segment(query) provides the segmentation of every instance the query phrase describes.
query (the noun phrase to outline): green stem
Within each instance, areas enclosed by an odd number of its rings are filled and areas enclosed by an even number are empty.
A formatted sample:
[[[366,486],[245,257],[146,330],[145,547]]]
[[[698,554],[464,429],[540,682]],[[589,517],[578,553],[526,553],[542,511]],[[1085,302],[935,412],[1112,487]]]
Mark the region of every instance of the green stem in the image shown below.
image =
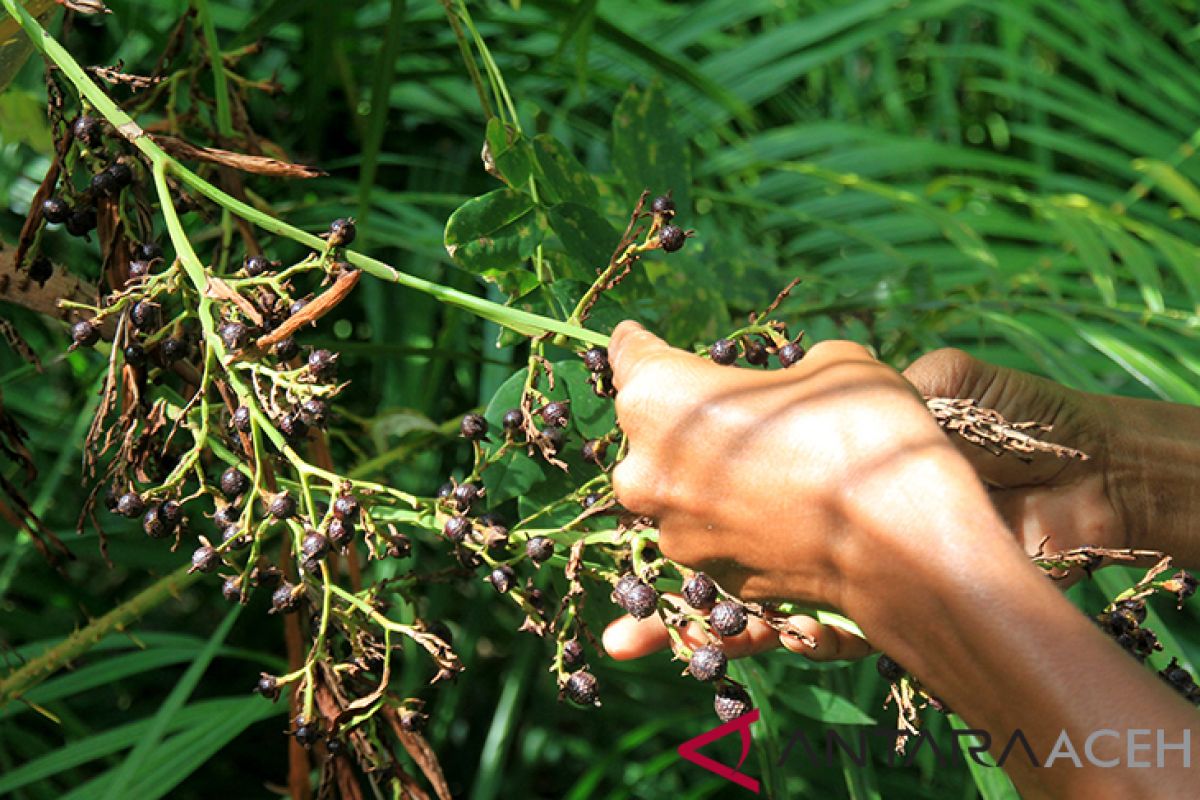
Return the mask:
[[[224,62],[207,0],[192,0],[200,20],[213,74],[217,129],[222,138],[233,137],[233,129]]]
[[[326,242],[320,238],[268,215],[227,194],[169,156],[121,109],[98,86],[63,47],[40,26],[16,0],[0,0],[4,7],[23,28],[37,49],[58,66],[81,94],[103,116],[154,165],[163,164],[186,186],[270,233],[290,239],[318,251],[326,249]],[[608,345],[608,336],[551,318],[506,306],[405,273],[377,259],[348,250],[345,259],[372,276],[422,292],[445,304],[455,306],[525,335],[553,333],[593,345]]]

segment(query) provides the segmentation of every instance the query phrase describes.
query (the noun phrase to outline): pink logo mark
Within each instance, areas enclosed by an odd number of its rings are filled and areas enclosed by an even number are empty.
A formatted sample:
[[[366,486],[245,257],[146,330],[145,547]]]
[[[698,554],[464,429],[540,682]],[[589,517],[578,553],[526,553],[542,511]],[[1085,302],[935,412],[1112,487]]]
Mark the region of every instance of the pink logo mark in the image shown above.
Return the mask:
[[[749,752],[751,741],[749,726],[759,719],[760,709],[755,709],[750,712],[683,743],[678,748],[678,752],[681,757],[717,775],[757,794],[760,792],[760,782],[737,771],[743,764]],[[697,752],[702,747],[725,736],[735,730],[739,731],[742,745],[742,752],[736,768],[731,768]]]

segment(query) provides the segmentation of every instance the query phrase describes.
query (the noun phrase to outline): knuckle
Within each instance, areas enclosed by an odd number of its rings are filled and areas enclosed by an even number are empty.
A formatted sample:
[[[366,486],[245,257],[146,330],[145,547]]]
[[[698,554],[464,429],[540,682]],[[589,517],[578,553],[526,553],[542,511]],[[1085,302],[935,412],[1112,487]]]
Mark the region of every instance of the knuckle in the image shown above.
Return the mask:
[[[845,340],[826,340],[817,343],[809,349],[806,358],[811,361],[830,359],[863,360],[875,360],[870,351],[864,346],[856,342]]]
[[[920,392],[927,395],[944,395],[957,396],[977,363],[975,359],[963,350],[948,347],[935,350],[920,357],[904,371],[904,377]]]
[[[633,512],[649,514],[656,503],[652,485],[642,460],[632,453],[614,467],[612,474],[612,481],[614,493],[617,499],[624,507]]]

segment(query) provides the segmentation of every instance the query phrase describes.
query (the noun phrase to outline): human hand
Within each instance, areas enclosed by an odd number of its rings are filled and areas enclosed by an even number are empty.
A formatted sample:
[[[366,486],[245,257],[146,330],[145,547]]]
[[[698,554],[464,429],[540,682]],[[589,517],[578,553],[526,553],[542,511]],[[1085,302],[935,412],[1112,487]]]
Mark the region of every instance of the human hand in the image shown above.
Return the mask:
[[[614,334],[610,352],[618,394],[616,413],[630,441],[630,452],[614,471],[614,489],[624,506],[658,520],[661,552],[671,559],[705,571],[732,592],[747,600],[787,600],[844,610],[858,621],[886,616],[889,593],[879,588],[901,589],[904,574],[925,573],[928,562],[958,558],[975,543],[955,527],[969,521],[991,532],[1002,530],[974,473],[936,424],[919,396],[899,374],[871,358],[864,348],[849,342],[820,343],[798,364],[785,371],[763,372],[724,368],[669,346],[632,323],[624,323]],[[628,657],[646,650],[626,643],[663,642],[661,631],[620,619],[605,637],[610,651]]]

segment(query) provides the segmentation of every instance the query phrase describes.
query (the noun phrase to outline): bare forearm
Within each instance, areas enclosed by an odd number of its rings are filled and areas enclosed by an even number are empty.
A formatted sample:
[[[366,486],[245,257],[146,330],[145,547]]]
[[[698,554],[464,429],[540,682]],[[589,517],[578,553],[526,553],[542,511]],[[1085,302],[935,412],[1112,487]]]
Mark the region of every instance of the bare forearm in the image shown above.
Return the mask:
[[[984,535],[973,559],[955,568],[933,556],[922,564],[913,563],[907,589],[895,581],[896,593],[873,607],[890,608],[890,615],[860,621],[871,640],[902,663],[975,728],[990,732],[994,756],[1020,729],[1042,765],[1051,757],[1064,731],[1083,766],[1078,768],[1068,757],[1056,758],[1051,768],[1035,768],[1019,747],[1004,764],[1026,797],[1075,797],[1188,796],[1194,785],[1179,750],[1162,749],[1163,769],[1128,768],[1133,761],[1158,767],[1158,730],[1166,743],[1179,743],[1189,730],[1190,764],[1200,763],[1200,716],[1155,676],[1117,648],[1031,565],[1017,547],[999,537]],[[1129,751],[1130,730],[1136,743],[1151,745],[1151,750]],[[1093,738],[1090,757],[1084,746],[1096,731],[1116,731]],[[1121,765],[1104,768],[1096,764],[1115,760]]]
[[[1181,567],[1200,568],[1200,538],[1195,523],[1200,519],[1200,407],[1125,398],[1110,398],[1115,420],[1106,473],[1117,510],[1124,520],[1130,546],[1166,551]]]

